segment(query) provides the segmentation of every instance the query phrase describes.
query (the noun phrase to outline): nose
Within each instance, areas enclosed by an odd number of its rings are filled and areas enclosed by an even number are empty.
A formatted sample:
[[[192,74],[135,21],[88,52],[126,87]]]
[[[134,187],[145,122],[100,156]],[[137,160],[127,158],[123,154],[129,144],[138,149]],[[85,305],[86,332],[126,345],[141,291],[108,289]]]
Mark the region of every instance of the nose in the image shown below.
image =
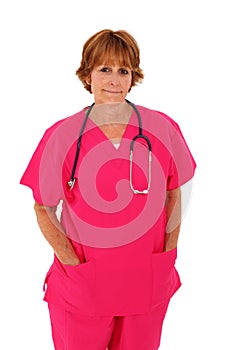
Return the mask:
[[[119,85],[119,73],[117,72],[112,72],[109,80],[109,84],[112,86],[116,86]]]

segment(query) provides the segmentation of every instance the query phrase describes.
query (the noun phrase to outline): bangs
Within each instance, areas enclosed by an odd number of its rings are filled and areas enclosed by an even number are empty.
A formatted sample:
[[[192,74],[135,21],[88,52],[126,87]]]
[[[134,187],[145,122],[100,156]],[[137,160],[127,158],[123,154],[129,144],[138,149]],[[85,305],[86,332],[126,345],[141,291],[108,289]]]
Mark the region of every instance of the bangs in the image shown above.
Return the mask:
[[[111,38],[111,40],[105,41],[102,42],[100,46],[99,44],[92,53],[92,67],[99,65],[106,64],[108,64],[113,65],[117,63],[119,66],[124,67],[129,67],[132,71],[135,66],[135,54],[130,49],[122,40],[118,40],[115,38]]]

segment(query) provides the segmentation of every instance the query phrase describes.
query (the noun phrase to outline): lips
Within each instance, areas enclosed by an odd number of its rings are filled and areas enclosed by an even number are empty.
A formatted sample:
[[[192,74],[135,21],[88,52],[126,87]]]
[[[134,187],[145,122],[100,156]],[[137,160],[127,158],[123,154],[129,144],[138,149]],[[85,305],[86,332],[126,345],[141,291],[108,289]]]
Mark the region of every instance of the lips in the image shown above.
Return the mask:
[[[103,89],[105,90],[102,90],[108,93],[115,94],[119,94],[122,92],[120,91],[115,91]]]

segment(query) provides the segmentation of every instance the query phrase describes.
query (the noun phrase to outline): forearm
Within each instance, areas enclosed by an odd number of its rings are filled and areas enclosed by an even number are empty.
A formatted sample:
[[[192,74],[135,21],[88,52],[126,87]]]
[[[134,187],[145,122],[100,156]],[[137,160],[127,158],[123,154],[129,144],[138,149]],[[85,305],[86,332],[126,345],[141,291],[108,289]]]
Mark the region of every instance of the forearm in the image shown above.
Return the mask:
[[[36,213],[37,219],[38,224],[42,233],[46,239],[53,249],[56,255],[61,262],[65,264],[75,265],[80,262],[78,257],[74,250],[74,249],[70,241],[65,234],[63,228],[58,219],[56,215],[56,208],[45,207],[35,202],[34,208]]]
[[[166,205],[167,222],[164,246],[164,251],[172,250],[173,249],[177,247],[180,230],[181,222],[181,191],[179,187],[178,189],[172,190],[167,192]]]

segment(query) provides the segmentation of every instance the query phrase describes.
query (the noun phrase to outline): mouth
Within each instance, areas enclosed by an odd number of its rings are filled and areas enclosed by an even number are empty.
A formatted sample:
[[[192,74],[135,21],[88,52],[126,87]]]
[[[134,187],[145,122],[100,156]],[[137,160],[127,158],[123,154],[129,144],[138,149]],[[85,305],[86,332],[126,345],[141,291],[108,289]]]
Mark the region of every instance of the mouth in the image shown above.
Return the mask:
[[[104,89],[103,91],[108,93],[111,94],[120,94],[123,92],[119,91],[115,91],[109,90]]]

